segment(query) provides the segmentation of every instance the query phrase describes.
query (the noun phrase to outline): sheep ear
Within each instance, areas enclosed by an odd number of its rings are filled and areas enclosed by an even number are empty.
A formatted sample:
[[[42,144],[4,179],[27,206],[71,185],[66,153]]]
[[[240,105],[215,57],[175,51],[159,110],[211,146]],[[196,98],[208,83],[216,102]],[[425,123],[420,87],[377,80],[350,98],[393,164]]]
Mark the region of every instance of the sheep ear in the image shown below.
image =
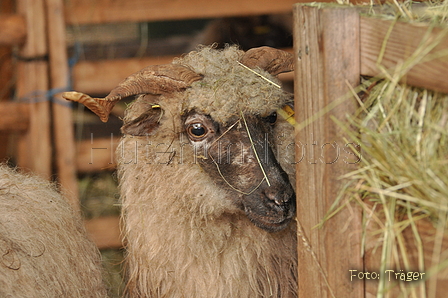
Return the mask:
[[[294,59],[293,54],[285,51],[265,46],[262,47],[254,48],[247,51],[243,56],[240,61],[241,63],[250,68],[254,68],[258,67],[268,72],[273,75],[277,75],[283,72],[289,72],[294,70]]]
[[[124,134],[136,136],[144,136],[153,134],[155,130],[159,127],[161,118],[164,111],[158,106],[153,106],[153,107],[133,120],[129,122],[123,124],[120,131]]]

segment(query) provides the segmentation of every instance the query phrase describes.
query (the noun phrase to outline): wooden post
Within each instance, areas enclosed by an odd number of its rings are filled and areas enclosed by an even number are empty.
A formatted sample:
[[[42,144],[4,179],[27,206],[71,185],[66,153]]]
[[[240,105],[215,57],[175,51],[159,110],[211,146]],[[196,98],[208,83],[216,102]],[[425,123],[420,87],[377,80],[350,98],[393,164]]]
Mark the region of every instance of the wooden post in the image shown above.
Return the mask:
[[[29,105],[22,103],[16,103],[7,101],[3,102],[0,101],[0,132],[21,131],[26,131],[29,127]]]
[[[56,151],[56,163],[59,181],[68,194],[75,208],[79,209],[78,189],[76,175],[75,145],[73,127],[72,111],[68,103],[60,95],[69,84],[69,69],[66,49],[65,28],[63,2],[62,0],[45,0],[47,12],[47,25],[49,46],[51,89],[56,90],[61,89],[59,93],[53,96],[53,124],[54,140]]]
[[[354,98],[348,98],[349,90],[348,85],[357,86],[360,80],[359,41],[359,16],[356,10],[348,8],[320,8],[316,6],[294,5],[294,52],[296,61],[295,74],[295,106],[296,120],[298,124],[296,132],[297,192],[297,216],[299,227],[298,243],[299,261],[299,297],[364,297],[364,281],[355,280],[351,281],[351,270],[363,270],[360,244],[361,236],[361,213],[346,207],[325,222],[321,228],[315,226],[321,223],[335,201],[344,182],[338,178],[353,169],[357,160],[356,154],[350,151],[342,129],[336,125],[332,118],[343,120],[357,108]],[[348,99],[341,103],[337,103],[344,97]],[[319,115],[325,108],[329,111]]]
[[[26,25],[25,20],[22,16],[14,14],[10,14],[0,13],[0,45],[10,45],[8,46],[14,45],[21,44],[25,41],[26,33]]]
[[[3,57],[0,61],[0,104],[5,101],[9,101],[12,96],[13,83],[13,75],[12,50],[11,46],[5,45],[0,45],[0,57]],[[8,132],[0,130],[0,161],[3,161],[7,159],[9,153],[9,144],[10,136]],[[2,0],[0,3],[0,11],[3,13],[15,13],[15,3],[11,0]],[[21,40],[22,43],[25,40]],[[25,28],[26,31],[26,25]]]
[[[28,131],[19,139],[17,160],[19,166],[26,168],[48,179],[51,175],[51,157],[52,153],[50,135],[50,117],[49,102],[45,92],[48,90],[48,67],[46,59],[47,55],[45,24],[45,13],[43,0],[17,0],[17,12],[25,16],[26,22],[26,31],[27,33],[25,42],[19,53],[21,58],[17,64],[17,76],[16,93],[18,98],[28,103],[30,116]]]

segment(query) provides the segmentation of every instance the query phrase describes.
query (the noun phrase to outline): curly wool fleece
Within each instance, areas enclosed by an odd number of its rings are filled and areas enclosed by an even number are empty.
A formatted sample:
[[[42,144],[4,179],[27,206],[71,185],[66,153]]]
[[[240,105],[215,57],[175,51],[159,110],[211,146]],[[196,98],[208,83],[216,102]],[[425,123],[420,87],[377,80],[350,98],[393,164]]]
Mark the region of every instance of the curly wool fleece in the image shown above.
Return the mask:
[[[67,198],[58,193],[55,185],[41,178],[26,174],[22,174],[0,163],[0,297],[57,297],[76,298],[80,297],[95,298],[102,298],[107,297],[107,291],[102,279],[102,272],[99,252],[96,246],[88,239],[81,216],[72,209]]]
[[[218,50],[208,46],[189,53],[181,58],[175,59],[172,63],[183,65],[204,76],[202,80],[195,82],[185,91],[184,100],[184,108],[188,111],[193,109],[201,113],[210,115],[215,121],[222,123],[228,123],[230,119],[240,113],[266,116],[285,104],[292,97],[279,87],[279,80],[267,72],[258,68],[253,72],[242,65],[238,62],[245,53],[236,46],[230,46],[224,49]]]

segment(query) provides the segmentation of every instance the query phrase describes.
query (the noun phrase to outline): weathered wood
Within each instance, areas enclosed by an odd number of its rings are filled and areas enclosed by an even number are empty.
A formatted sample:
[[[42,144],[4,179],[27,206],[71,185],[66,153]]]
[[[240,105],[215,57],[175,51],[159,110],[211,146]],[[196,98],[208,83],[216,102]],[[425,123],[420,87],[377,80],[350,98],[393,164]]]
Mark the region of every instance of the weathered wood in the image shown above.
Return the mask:
[[[29,103],[30,117],[30,123],[29,128],[26,133],[21,136],[18,145],[18,154],[17,158],[19,166],[27,168],[40,175],[46,178],[50,178],[51,174],[51,159],[52,155],[50,135],[50,105],[45,93],[48,88],[48,66],[45,58],[47,51],[45,25],[45,13],[43,0],[21,0],[17,2],[17,11],[25,17],[27,26],[27,37],[24,45],[21,49],[19,53],[22,58],[32,58],[32,61],[19,60],[17,64],[17,73],[16,94],[18,98]]]
[[[231,16],[239,16],[290,12],[293,4],[298,0],[280,0],[276,1],[264,0],[248,0],[244,1],[234,0],[223,1],[219,0],[191,0],[187,2],[179,1],[159,1],[137,0],[105,0],[98,2],[87,0],[72,0],[67,3],[66,8],[66,19],[69,24],[87,24],[115,22],[138,22],[181,19],[204,18]]]
[[[73,127],[72,111],[60,94],[53,95],[54,102],[53,107],[53,130],[55,137],[54,141],[56,152],[56,163],[59,181],[68,194],[75,208],[79,209],[78,189],[75,162],[75,147]],[[62,89],[61,92],[68,87],[69,81],[69,70],[65,39],[65,26],[63,4],[63,0],[46,0],[46,8],[48,40],[49,46],[51,89]]]
[[[29,127],[30,116],[29,109],[29,104],[22,104],[11,102],[0,102],[0,131],[26,131]]]
[[[112,137],[110,138],[97,138],[89,140],[84,140],[77,143],[76,165],[79,172],[83,173],[92,172],[96,172],[104,170],[114,170],[116,166],[115,153],[116,148],[119,142],[119,137]]]
[[[374,76],[381,74],[381,70],[377,66],[381,65],[392,77],[398,66],[403,67],[408,67],[403,62],[407,62],[409,58],[420,51],[421,55],[416,55],[417,59],[410,59],[417,64],[409,69],[407,75],[401,79],[410,85],[448,93],[448,86],[446,78],[446,71],[448,68],[448,29],[434,28],[429,25],[420,23],[421,24],[399,22],[395,22],[387,20],[367,17],[362,17],[360,24],[361,47],[360,52],[362,64],[361,65],[361,72],[363,75]],[[390,29],[390,35],[387,39],[385,49],[382,53],[382,48],[387,36]],[[377,61],[381,54],[383,55],[381,61]],[[424,52],[435,46],[429,53]],[[425,61],[422,61],[423,56]]]
[[[12,97],[13,83],[14,82],[13,77],[12,46],[3,45],[2,47],[0,44],[0,57],[2,57],[0,64],[0,102],[4,101],[8,101]],[[10,134],[5,131],[0,131],[0,160],[7,160],[11,153],[10,148],[12,148],[10,141]],[[2,0],[0,3],[0,12],[7,13],[11,14],[15,12],[15,5],[12,0]]]
[[[120,221],[119,217],[115,216],[108,216],[92,219],[86,220],[85,223],[86,229],[89,236],[99,249],[118,248],[124,247],[121,240],[120,225]]]
[[[299,262],[299,297],[364,297],[363,282],[351,282],[349,278],[349,270],[363,268],[363,260],[360,254],[360,229],[361,225],[360,212],[350,212],[350,208],[345,208],[325,222],[321,228],[315,228],[321,222],[334,203],[344,182],[338,178],[353,169],[357,158],[348,148],[342,129],[335,124],[332,117],[342,120],[356,109],[355,100],[350,95],[348,86],[358,86],[360,77],[359,44],[359,15],[355,10],[347,8],[322,8],[299,5],[294,5],[294,47],[296,63],[295,78],[295,110],[297,123],[296,138],[297,184],[297,217],[299,228],[298,242]],[[316,114],[331,107],[326,114],[315,117]],[[347,99],[343,102],[339,102],[343,98]]]
[[[82,61],[76,64],[73,70],[73,78],[74,90],[89,94],[107,94],[121,81],[131,74],[140,70],[146,66],[171,63],[175,56],[164,56],[162,57],[153,57],[138,59],[119,59],[111,60],[89,61]]]
[[[386,69],[395,69],[396,65],[404,61],[417,50],[425,35],[430,43],[439,37],[441,42],[429,53],[441,53],[445,51],[445,55],[434,56],[434,59],[420,63],[409,69],[407,75],[402,79],[409,84],[420,87],[448,93],[448,86],[444,79],[445,71],[448,67],[448,34],[445,38],[441,38],[447,31],[440,28],[431,28],[427,25],[396,22],[393,27],[381,64]],[[95,61],[83,61],[77,64],[74,69],[74,89],[82,92],[92,94],[107,93],[128,75],[148,65],[170,63],[175,56],[163,56],[138,59],[127,59]],[[360,49],[361,61],[361,74],[369,76],[375,76],[381,73],[376,64],[386,35],[393,24],[393,21],[382,20],[366,17],[361,17],[360,30],[361,45]],[[290,79],[289,74],[281,74],[284,80]]]
[[[26,34],[26,25],[24,17],[19,15],[11,14],[0,14],[0,45],[6,45],[10,46],[23,44],[25,42]]]

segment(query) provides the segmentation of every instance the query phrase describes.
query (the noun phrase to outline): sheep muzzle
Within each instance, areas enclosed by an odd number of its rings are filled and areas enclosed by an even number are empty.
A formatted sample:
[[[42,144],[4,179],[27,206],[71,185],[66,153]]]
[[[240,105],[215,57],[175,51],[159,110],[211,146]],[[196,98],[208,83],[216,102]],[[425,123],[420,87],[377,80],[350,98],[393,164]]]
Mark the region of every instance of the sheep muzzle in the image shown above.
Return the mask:
[[[290,187],[283,185],[277,185],[275,186],[271,186],[265,189],[254,198],[249,197],[244,199],[244,210],[249,219],[257,226],[267,231],[272,232],[283,230],[291,221],[295,214],[295,194]]]

